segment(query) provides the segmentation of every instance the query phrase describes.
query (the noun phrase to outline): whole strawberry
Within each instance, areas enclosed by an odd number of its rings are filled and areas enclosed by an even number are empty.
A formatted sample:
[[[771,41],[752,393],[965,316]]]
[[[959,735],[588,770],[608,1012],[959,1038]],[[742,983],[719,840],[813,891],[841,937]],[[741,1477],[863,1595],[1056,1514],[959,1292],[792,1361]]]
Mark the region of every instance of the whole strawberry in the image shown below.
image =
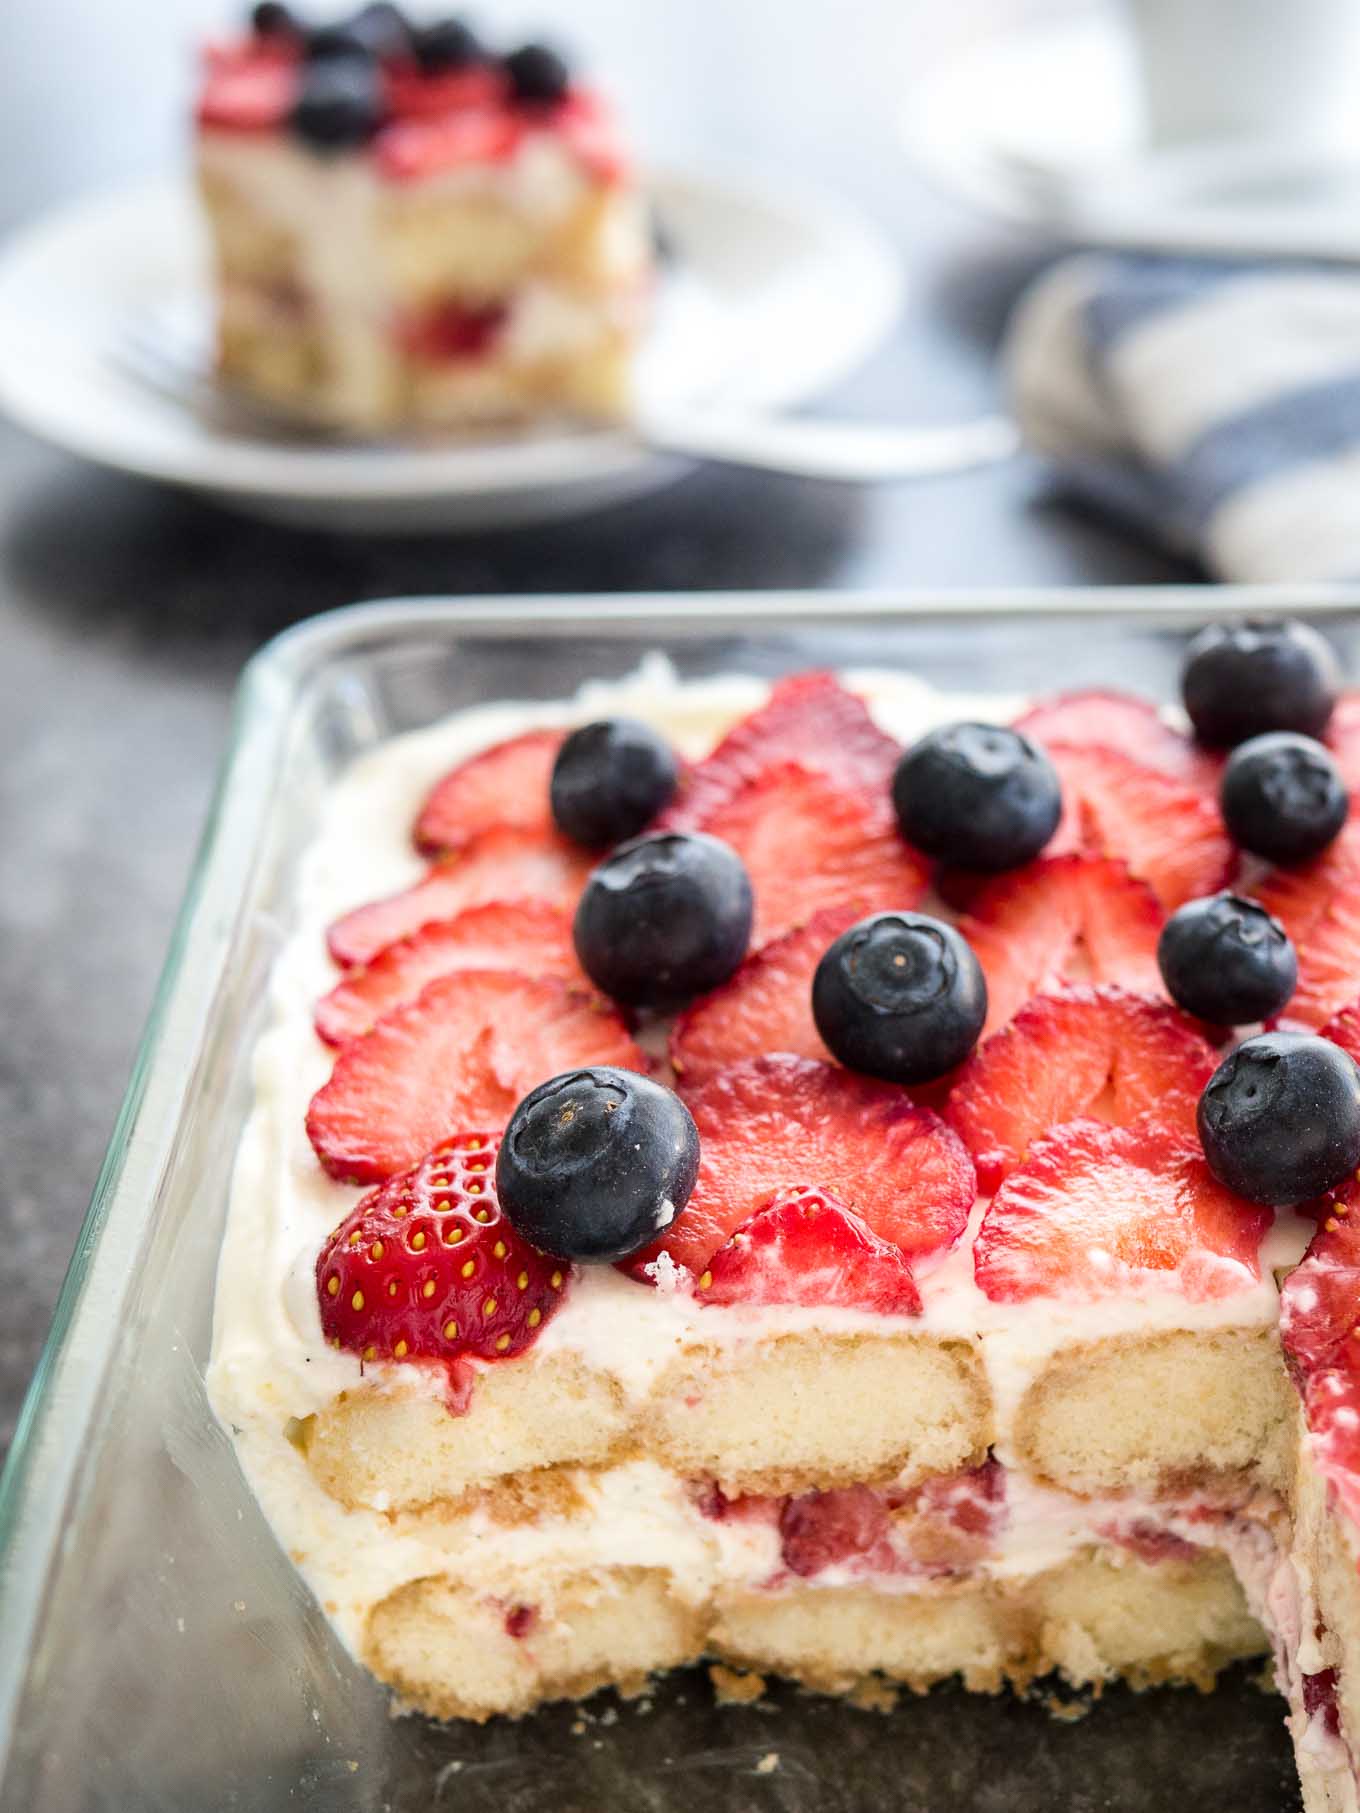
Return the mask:
[[[471,1356],[489,1360],[511,1357],[528,1347],[562,1300],[570,1269],[522,1241],[501,1214],[495,1190],[495,1165],[501,1135],[468,1133],[443,1142],[412,1168],[395,1176],[364,1197],[325,1242],[317,1259],[316,1279],[322,1324],[327,1339],[367,1360],[455,1360]]]

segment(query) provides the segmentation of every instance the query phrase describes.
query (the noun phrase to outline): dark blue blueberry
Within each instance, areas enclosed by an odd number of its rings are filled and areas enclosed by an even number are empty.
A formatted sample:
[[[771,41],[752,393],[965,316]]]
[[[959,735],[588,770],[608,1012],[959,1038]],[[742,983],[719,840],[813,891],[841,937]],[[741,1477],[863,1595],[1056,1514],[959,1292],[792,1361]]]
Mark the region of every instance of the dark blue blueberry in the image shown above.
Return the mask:
[[[1061,815],[1061,789],[1057,772],[1044,750],[1013,728],[963,721],[930,732],[905,752],[893,777],[893,800],[904,835],[926,854],[967,869],[995,872],[1017,867],[1037,856],[1052,836]]]
[[[673,1092],[636,1073],[610,1066],[566,1072],[536,1087],[515,1109],[504,1135],[497,1161],[496,1182],[499,1205],[519,1235],[548,1254],[575,1261],[614,1261],[640,1250],[667,1228],[687,1202],[694,1187],[699,1161],[699,1137],[688,1110]]]
[[[569,89],[570,73],[568,66],[558,53],[541,43],[528,43],[504,58],[504,67],[509,78],[513,97],[522,103],[553,103],[563,99]]]
[[[1231,746],[1268,731],[1288,730],[1319,737],[1330,719],[1340,683],[1338,664],[1331,646],[1308,625],[1283,619],[1251,618],[1208,624],[1189,644],[1182,668],[1181,687],[1184,706],[1201,741],[1214,746]]]
[[[551,815],[564,835],[589,848],[603,848],[637,835],[673,796],[679,772],[672,748],[653,728],[638,720],[621,718],[596,722],[578,728],[566,738],[555,761],[550,784]]]
[[[730,975],[741,960],[749,942],[753,913],[752,886],[740,858],[726,843],[702,833],[662,833],[637,838],[615,850],[590,874],[573,921],[575,949],[584,970],[603,991],[623,1003],[659,1006],[673,1004],[711,990]]]
[[[1173,914],[1161,931],[1157,952],[1162,977],[1173,1000],[1187,1012],[1218,1026],[1247,1025],[1278,1013],[1293,994],[1297,981],[1296,952],[1282,924],[1258,903],[1224,890],[1214,896],[1190,901]]]
[[[350,60],[362,63],[369,61],[374,53],[362,34],[356,31],[352,22],[315,27],[307,35],[305,51],[308,62],[318,64],[341,60]]]
[[[413,34],[411,26],[399,8],[389,0],[370,0],[348,22],[348,28],[372,55],[386,59],[410,57],[413,47]]]
[[[925,1082],[945,1074],[964,1059],[975,1045],[987,1015],[987,988],[981,967],[967,942],[953,927],[923,914],[885,912],[866,918],[841,935],[822,956],[812,983],[812,1012],[820,1035],[833,1054],[850,1069],[905,1084]]]
[[[384,102],[378,66],[368,59],[337,57],[306,65],[291,122],[297,136],[316,149],[329,152],[357,147],[369,142],[384,118]]]
[[[1293,732],[1271,732],[1239,745],[1227,761],[1220,787],[1220,806],[1229,835],[1243,848],[1273,863],[1293,863],[1315,856],[1333,840],[1346,820],[1350,798],[1334,758],[1319,742]]]
[[[250,16],[251,30],[259,38],[298,41],[305,37],[306,29],[296,14],[279,0],[262,0],[253,7]]]
[[[1360,1071],[1350,1056],[1328,1040],[1311,1034],[1275,1031],[1246,1040],[1224,1060],[1206,1086],[1198,1107],[1198,1127],[1207,1162],[1220,1182],[1249,1200],[1273,1207],[1285,1207],[1323,1195],[1360,1167]]]
[[[467,23],[453,16],[416,31],[414,38],[415,55],[422,70],[430,74],[458,70],[486,61],[485,49]]]

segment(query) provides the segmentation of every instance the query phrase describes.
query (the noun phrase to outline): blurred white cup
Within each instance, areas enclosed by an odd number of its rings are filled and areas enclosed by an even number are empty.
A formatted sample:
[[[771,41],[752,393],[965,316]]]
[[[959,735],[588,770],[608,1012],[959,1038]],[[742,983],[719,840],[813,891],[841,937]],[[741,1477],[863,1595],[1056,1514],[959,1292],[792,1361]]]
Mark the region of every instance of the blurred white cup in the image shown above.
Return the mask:
[[[1148,136],[1154,144],[1234,137],[1324,139],[1332,135],[1344,108],[1354,109],[1360,73],[1360,0],[1127,0],[1141,67]]]

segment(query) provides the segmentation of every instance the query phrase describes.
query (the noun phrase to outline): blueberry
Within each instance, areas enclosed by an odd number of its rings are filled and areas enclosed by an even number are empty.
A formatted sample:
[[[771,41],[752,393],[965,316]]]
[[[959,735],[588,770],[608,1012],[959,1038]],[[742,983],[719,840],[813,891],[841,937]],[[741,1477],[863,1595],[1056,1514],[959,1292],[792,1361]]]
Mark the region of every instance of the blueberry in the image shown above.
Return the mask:
[[[1291,732],[1275,732],[1255,737],[1237,747],[1226,764],[1220,787],[1221,812],[1229,833],[1241,847],[1274,863],[1299,862],[1320,852],[1336,837],[1347,817],[1349,796],[1334,758],[1319,742]]]
[[[753,890],[741,860],[726,843],[702,833],[662,833],[637,838],[613,851],[590,875],[577,908],[574,925],[575,948],[582,966],[601,989],[622,1003],[662,1006],[712,990],[732,973],[746,952],[753,916]]]
[[[598,721],[578,728],[567,737],[556,758],[549,787],[552,816],[563,834],[586,847],[597,848],[615,844],[638,834],[673,796],[679,774],[674,753],[664,739],[648,725],[632,718]]]
[[[292,128],[299,138],[320,151],[335,151],[360,146],[368,142],[381,124],[385,111],[378,67],[371,61],[343,57],[307,64],[292,117]]]
[[[570,73],[567,64],[554,50],[544,44],[530,43],[505,56],[504,67],[510,81],[513,96],[517,101],[529,103],[553,103],[562,100],[570,87]]]
[[[421,69],[427,73],[440,73],[468,67],[485,61],[486,53],[475,33],[459,18],[446,18],[417,31],[414,37],[414,51]]]
[[[347,28],[373,56],[391,59],[410,56],[413,46],[412,28],[400,9],[389,0],[371,0],[348,21]]]
[[[867,917],[839,937],[821,957],[812,983],[812,1012],[820,1035],[833,1054],[849,1068],[905,1084],[924,1082],[945,1074],[967,1056],[979,1037],[987,1012],[987,988],[981,967],[967,942],[953,927],[923,914],[886,912]]]
[[[1324,1194],[1360,1166],[1360,1069],[1340,1047],[1313,1034],[1275,1031],[1246,1040],[1219,1067],[1204,1089],[1198,1108],[1199,1132],[1209,1167],[1225,1186],[1257,1203],[1283,1208]]]
[[[307,34],[305,51],[308,62],[317,64],[343,59],[364,63],[372,58],[373,51],[361,33],[355,30],[352,22],[316,27]]]
[[[305,27],[289,7],[276,0],[261,0],[253,8],[250,15],[250,22],[253,33],[259,38],[294,41],[303,39],[306,34]]]
[[[904,836],[927,854],[968,869],[995,872],[1019,866],[1037,856],[1054,833],[1062,810],[1059,776],[1044,750],[1015,729],[964,721],[928,733],[903,754],[893,779],[893,801]]]
[[[1258,1022],[1278,1012],[1293,994],[1297,981],[1296,952],[1282,924],[1258,903],[1224,890],[1214,896],[1190,901],[1173,914],[1162,930],[1156,950],[1162,977],[1173,1000],[1187,1012],[1218,1026],[1232,1026]]]
[[[1251,618],[1208,624],[1189,644],[1182,668],[1181,688],[1184,705],[1201,742],[1228,747],[1267,731],[1290,730],[1317,737],[1327,728],[1341,679],[1332,647],[1308,625],[1283,619]]]
[[[690,1198],[697,1174],[700,1144],[693,1118],[675,1093],[634,1072],[609,1066],[566,1072],[536,1087],[513,1111],[497,1159],[496,1182],[499,1204],[516,1231],[533,1245],[554,1256],[581,1261],[613,1261],[640,1250],[668,1226]]]

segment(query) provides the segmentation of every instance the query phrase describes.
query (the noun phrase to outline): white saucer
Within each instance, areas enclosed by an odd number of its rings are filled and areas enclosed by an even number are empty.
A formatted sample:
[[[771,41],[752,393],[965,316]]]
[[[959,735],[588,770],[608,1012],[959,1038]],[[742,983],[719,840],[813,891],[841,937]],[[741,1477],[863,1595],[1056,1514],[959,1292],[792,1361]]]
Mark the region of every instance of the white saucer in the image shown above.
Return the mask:
[[[1329,141],[1217,142],[1154,149],[1146,145],[1133,45],[1116,16],[1094,11],[1012,28],[928,71],[903,109],[903,132],[913,157],[950,193],[1016,226],[1082,243],[1205,254],[1360,260],[1360,108]]]
[[[162,183],[79,202],[21,232],[0,252],[0,406],[35,434],[102,465],[184,486],[260,516],[343,531],[460,530],[569,517],[658,488],[689,470],[686,461],[655,455],[622,432],[571,428],[453,442],[328,445],[225,427],[187,399],[145,381],[125,358],[129,336],[170,315],[207,322],[205,246],[194,200],[185,185]],[[837,202],[763,193],[692,173],[658,174],[650,184],[660,218],[677,255],[641,360],[639,393],[644,408],[717,401],[724,406],[789,407],[815,396],[860,364],[889,331],[901,305],[900,262],[872,226]]]

